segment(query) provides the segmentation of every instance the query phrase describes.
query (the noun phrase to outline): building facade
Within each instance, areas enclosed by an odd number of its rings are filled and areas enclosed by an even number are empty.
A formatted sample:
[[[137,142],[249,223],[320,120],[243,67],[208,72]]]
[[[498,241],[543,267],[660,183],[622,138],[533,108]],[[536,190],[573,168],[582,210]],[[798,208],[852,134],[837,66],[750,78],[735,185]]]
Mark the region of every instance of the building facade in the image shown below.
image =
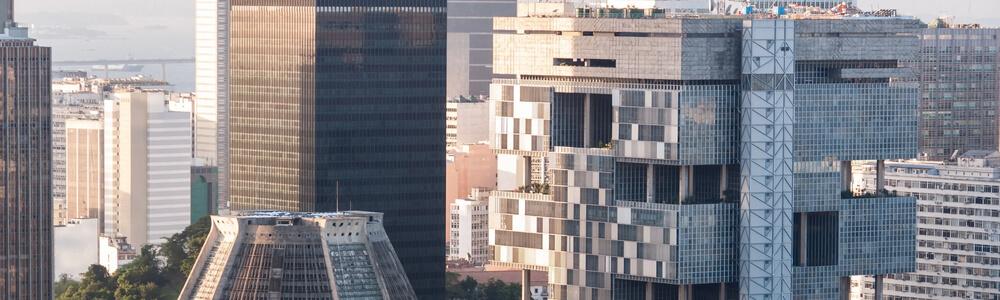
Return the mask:
[[[102,233],[110,237],[125,236],[133,245],[159,244],[172,235],[183,231],[190,223],[191,168],[192,158],[191,147],[192,141],[191,112],[169,110],[168,95],[160,91],[129,90],[116,92],[104,105],[104,221]]]
[[[510,17],[516,14],[517,0],[447,0],[447,6],[449,12],[447,22],[447,59],[449,63],[447,73],[447,99],[470,96],[474,97],[487,96],[489,92],[492,70],[492,23],[493,17]]]
[[[922,91],[920,102],[920,150],[929,160],[943,160],[970,150],[1000,149],[1000,137],[998,121],[1000,117],[1000,53],[1000,29],[963,25],[951,25],[939,20],[931,24],[938,27],[925,29],[922,34],[922,49],[918,61],[914,62],[913,69],[918,73]]]
[[[899,65],[918,54],[920,22],[914,19],[834,16],[672,17],[659,9],[614,9],[536,4],[513,18],[497,18],[494,25],[493,144],[498,154],[498,190],[490,197],[490,243],[493,247],[493,264],[523,269],[547,271],[551,299],[836,299],[849,294],[851,275],[877,275],[915,270],[915,198],[884,195],[865,199],[842,191],[850,189],[851,161],[910,158],[917,155],[917,85],[903,81],[911,75]],[[533,169],[544,169],[543,176],[528,175]]]
[[[103,123],[98,120],[90,120],[70,119],[65,121],[66,181],[66,219],[80,219],[101,218],[102,201],[104,193],[102,192],[103,182]]]
[[[54,225],[64,224],[69,219],[67,208],[67,152],[66,119],[99,119],[100,115],[102,98],[101,94],[90,91],[82,78],[64,78],[60,80],[52,80],[52,127],[52,193],[54,209]]]
[[[489,141],[489,122],[485,122],[489,117],[489,102],[485,100],[460,98],[449,100],[446,105],[447,111],[446,115],[447,119],[447,137],[446,141],[448,150],[453,150],[462,145],[485,143]]]
[[[52,259],[53,213],[51,151],[51,48],[34,45],[35,40],[28,36],[27,28],[19,26],[13,22],[13,0],[0,1],[0,18],[4,22],[0,36],[0,58],[4,63],[4,71],[0,76],[0,98],[5,116],[0,121],[5,129],[0,136],[4,140],[2,170],[5,175],[0,214],[0,248],[0,299],[52,299],[53,264]]]
[[[450,226],[449,259],[456,260],[464,259],[475,265],[482,265],[487,263],[491,258],[488,240],[488,220],[489,216],[488,205],[488,197],[490,190],[477,190],[467,199],[456,199],[450,206]]]
[[[139,250],[128,242],[127,238],[123,236],[112,236],[100,235],[98,238],[98,263],[106,268],[109,274],[113,274],[118,268],[131,262],[138,256]]]
[[[228,178],[230,207],[235,211],[262,209],[331,212],[349,208],[386,213],[385,229],[398,247],[401,260],[420,298],[435,299],[444,298],[445,219],[444,193],[445,169],[446,4],[444,0],[343,2],[294,0],[266,3],[259,1],[231,0],[229,40],[230,73]]]
[[[228,211],[228,151],[229,131],[228,127],[229,69],[229,0],[196,0],[195,4],[196,94],[193,112],[194,132],[194,155],[208,166],[217,166],[219,179],[216,198],[224,201],[217,201],[215,211]]]
[[[886,162],[884,188],[897,195],[917,198],[917,272],[891,275],[884,280],[884,299],[1000,299],[1000,152],[975,150],[960,155],[956,161],[948,163],[921,161]],[[867,164],[863,183],[872,191],[877,184],[874,164]],[[873,299],[872,280],[868,279],[862,283],[864,287],[862,299]]]
[[[212,216],[212,228],[178,299],[263,298],[299,299],[417,299],[383,226],[382,214],[356,211],[339,213],[314,214],[275,212],[258,213],[228,217]]]

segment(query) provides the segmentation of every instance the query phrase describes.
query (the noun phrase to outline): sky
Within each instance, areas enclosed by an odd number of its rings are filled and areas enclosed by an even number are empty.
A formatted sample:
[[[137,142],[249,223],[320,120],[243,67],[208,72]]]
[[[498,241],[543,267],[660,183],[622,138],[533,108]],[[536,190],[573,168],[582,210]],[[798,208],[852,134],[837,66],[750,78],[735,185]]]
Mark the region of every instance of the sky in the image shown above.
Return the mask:
[[[194,57],[194,0],[16,0],[16,21],[33,27],[32,35],[39,40],[39,44],[53,47],[54,60],[138,58],[179,58]],[[942,15],[955,16],[957,22],[968,23],[978,22],[990,26],[1000,26],[1000,16],[993,12],[1000,12],[1000,0],[859,0],[861,8],[897,8],[904,14],[916,16],[926,20]]]

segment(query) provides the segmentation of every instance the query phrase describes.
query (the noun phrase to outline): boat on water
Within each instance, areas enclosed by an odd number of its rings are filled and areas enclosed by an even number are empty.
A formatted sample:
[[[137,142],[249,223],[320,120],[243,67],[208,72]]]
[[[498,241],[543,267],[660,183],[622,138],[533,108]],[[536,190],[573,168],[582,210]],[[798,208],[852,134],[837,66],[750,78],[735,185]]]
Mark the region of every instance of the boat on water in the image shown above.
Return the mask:
[[[113,65],[95,65],[91,67],[92,70],[99,71],[111,71],[132,72],[141,72],[144,67],[143,65],[133,64],[115,64]]]

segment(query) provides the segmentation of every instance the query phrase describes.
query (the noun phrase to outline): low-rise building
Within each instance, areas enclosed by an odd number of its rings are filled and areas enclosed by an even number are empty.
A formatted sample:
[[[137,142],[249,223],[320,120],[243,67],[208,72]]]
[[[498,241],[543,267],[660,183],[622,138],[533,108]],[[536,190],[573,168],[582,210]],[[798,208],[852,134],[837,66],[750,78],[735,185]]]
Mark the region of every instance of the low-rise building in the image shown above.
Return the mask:
[[[127,238],[122,236],[109,236],[101,235],[98,239],[98,252],[99,264],[105,267],[109,273],[114,273],[120,267],[129,263],[137,257],[139,251],[134,247],[128,243]]]

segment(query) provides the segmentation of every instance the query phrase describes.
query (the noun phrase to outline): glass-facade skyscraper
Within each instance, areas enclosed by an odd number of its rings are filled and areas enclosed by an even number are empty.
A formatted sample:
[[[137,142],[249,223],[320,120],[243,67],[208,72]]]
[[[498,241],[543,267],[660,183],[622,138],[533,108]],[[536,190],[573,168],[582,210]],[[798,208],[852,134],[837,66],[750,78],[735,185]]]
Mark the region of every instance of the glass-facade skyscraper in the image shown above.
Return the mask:
[[[0,75],[0,103],[3,109],[2,125],[0,133],[3,143],[0,169],[3,173],[2,197],[0,201],[0,299],[50,299],[53,279],[52,250],[52,234],[51,121],[51,48],[34,45],[34,40],[28,37],[27,28],[17,26],[12,20],[13,6],[11,0],[0,1],[0,15],[5,21],[0,27],[4,31],[0,36],[0,60],[3,64],[3,71]]]
[[[920,21],[906,17],[794,16],[786,18],[765,14],[746,16],[675,16],[659,8],[613,8],[554,3],[537,3],[519,7],[518,17],[494,19],[494,77],[492,87],[492,144],[497,154],[498,190],[490,195],[489,243],[493,248],[492,264],[528,270],[546,271],[551,299],[772,299],[843,299],[849,292],[853,275],[873,275],[881,285],[885,274],[912,272],[916,266],[916,200],[886,193],[883,185],[862,193],[851,193],[852,161],[871,160],[883,171],[885,160],[911,158],[917,155],[917,120],[918,84],[907,81],[914,74],[899,64],[918,55]]]
[[[444,233],[445,101],[446,4],[444,0],[283,0],[279,1],[235,0],[230,1],[229,40],[230,93],[229,104],[229,174],[230,202],[232,210],[254,210],[267,209],[297,211],[365,210],[385,213],[385,228],[420,299],[440,299],[444,297]]]

